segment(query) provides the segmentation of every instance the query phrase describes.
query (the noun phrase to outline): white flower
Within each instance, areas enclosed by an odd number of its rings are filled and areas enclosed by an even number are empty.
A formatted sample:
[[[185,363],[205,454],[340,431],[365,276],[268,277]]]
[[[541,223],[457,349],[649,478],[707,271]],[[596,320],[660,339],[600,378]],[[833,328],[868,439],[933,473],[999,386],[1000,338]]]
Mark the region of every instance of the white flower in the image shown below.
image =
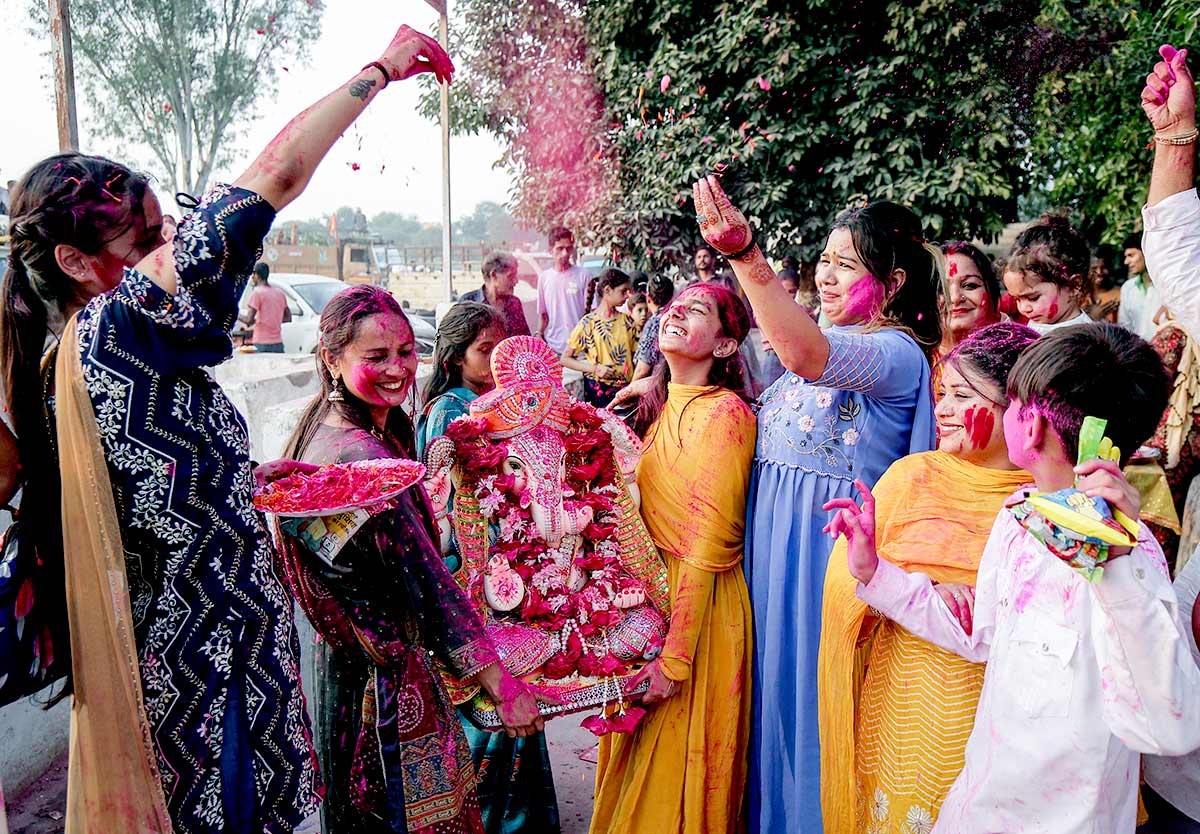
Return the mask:
[[[484,495],[480,500],[480,506],[481,514],[485,517],[490,518],[494,516],[496,511],[504,502],[503,496],[498,491],[493,491]]]
[[[880,788],[876,788],[874,794],[871,804],[871,814],[874,819],[883,821],[887,816],[889,809],[889,798]]]
[[[811,432],[815,426],[815,420],[809,415],[801,415],[798,420],[797,425],[800,430],[806,432]]]
[[[826,408],[830,406],[832,402],[832,394],[827,391],[823,391],[816,396],[816,404],[821,408]]]
[[[793,388],[785,392],[784,399],[789,402],[795,400],[799,395],[799,389]]]
[[[859,432],[854,429],[847,429],[843,435],[843,441],[846,446],[855,446],[860,436]]]
[[[910,807],[906,815],[905,825],[908,834],[929,834],[933,826],[933,820],[932,816],[928,810],[922,807],[914,805]]]

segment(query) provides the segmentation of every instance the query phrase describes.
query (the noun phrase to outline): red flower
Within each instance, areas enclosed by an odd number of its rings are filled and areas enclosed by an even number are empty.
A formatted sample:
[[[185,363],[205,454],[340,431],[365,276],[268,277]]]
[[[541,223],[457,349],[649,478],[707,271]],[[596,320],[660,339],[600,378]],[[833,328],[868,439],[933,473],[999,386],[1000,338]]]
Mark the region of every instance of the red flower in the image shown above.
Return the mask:
[[[551,680],[564,678],[572,674],[576,669],[577,665],[576,660],[569,657],[563,653],[559,653],[550,659],[543,668],[543,673],[544,677]]]
[[[593,541],[602,541],[611,537],[614,535],[616,528],[614,524],[604,524],[593,522],[583,531],[583,535],[587,538]]]
[[[603,469],[603,463],[600,459],[595,459],[590,462],[578,465],[573,468],[570,473],[570,478],[572,479],[589,482],[595,479]]]
[[[632,734],[646,713],[645,709],[640,707],[632,706],[625,709],[624,714],[617,714],[608,719],[608,728],[609,732],[626,734]]]
[[[581,723],[581,727],[585,728],[598,737],[602,737],[610,732],[608,721],[600,714],[594,714],[585,718]]]

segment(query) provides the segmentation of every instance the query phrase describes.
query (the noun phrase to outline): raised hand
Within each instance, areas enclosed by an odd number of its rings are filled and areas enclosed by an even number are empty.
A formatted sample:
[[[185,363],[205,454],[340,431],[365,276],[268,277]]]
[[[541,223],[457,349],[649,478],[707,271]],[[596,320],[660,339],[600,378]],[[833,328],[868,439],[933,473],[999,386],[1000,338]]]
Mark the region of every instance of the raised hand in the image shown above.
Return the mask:
[[[740,252],[752,242],[752,232],[744,214],[731,203],[714,174],[693,183],[694,204],[702,235],[707,242],[722,254],[728,256]]]
[[[936,585],[934,589],[939,595],[950,610],[959,621],[965,633],[970,634],[973,626],[973,609],[975,597],[975,591],[973,587],[967,585],[955,583],[945,583]]]
[[[834,512],[832,519],[823,529],[835,539],[842,534],[846,537],[849,568],[851,575],[865,585],[873,578],[879,560],[875,543],[875,502],[870,490],[864,482],[856,479],[855,486],[862,498],[861,507],[851,499],[835,499],[825,504],[822,509]]]
[[[1187,49],[1177,50],[1169,44],[1165,44],[1158,49],[1162,59],[1155,65],[1153,70],[1146,78],[1146,84],[1141,95],[1141,104],[1156,133],[1160,135],[1176,135],[1193,130],[1196,126],[1195,114],[1196,106],[1195,82],[1186,63]]]
[[[379,60],[388,70],[391,81],[403,80],[424,72],[433,72],[439,83],[451,83],[455,68],[447,53],[436,40],[403,24]]]

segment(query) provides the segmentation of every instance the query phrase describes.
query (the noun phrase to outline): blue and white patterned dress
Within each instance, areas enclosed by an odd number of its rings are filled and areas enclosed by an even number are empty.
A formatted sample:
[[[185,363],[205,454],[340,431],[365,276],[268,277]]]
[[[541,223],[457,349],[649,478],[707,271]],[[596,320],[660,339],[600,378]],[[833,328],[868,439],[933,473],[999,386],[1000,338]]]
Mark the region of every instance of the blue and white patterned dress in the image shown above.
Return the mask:
[[[168,807],[177,833],[206,834],[244,830],[289,834],[319,803],[312,740],[300,687],[299,650],[290,600],[275,570],[272,545],[262,517],[251,507],[252,480],[246,424],[206,369],[232,356],[230,337],[239,298],[276,212],[259,194],[220,184],[180,224],[174,246],[178,286],[173,297],[131,268],[116,289],[92,300],[78,316],[78,336],[83,370],[111,479],[125,553],[143,693]]]
[[[755,634],[754,703],[749,783],[749,832],[817,834],[822,831],[817,696],[817,670],[825,573],[833,542],[822,530],[830,516],[821,506],[833,498],[858,497],[852,481],[860,479],[872,486],[895,459],[935,447],[930,366],[918,345],[906,334],[894,328],[865,332],[856,327],[835,327],[824,331],[831,348],[823,376],[811,382],[787,371],[760,398],[757,445],[747,506],[745,570],[754,614]]]

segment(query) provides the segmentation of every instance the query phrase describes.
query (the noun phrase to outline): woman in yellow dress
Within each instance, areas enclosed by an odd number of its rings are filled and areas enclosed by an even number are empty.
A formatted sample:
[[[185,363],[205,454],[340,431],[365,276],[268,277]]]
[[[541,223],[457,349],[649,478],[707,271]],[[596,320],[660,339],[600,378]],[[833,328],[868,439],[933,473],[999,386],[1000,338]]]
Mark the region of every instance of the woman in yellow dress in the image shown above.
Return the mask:
[[[891,621],[874,618],[854,593],[858,583],[848,573],[844,538],[836,546],[826,573],[819,669],[822,805],[825,834],[929,834],[947,791],[961,769],[983,681],[985,668],[919,639]],[[877,508],[876,548],[893,564],[931,576],[949,607],[969,632],[975,577],[986,540],[1005,500],[1031,477],[1009,462],[1002,424],[1007,376],[1019,355],[1038,335],[1022,325],[1004,323],[982,328],[957,345],[943,360],[942,388],[935,412],[939,431],[939,450],[902,457],[886,471],[873,491]]]
[[[601,742],[591,834],[718,834],[739,831],[750,725],[750,667],[752,655],[752,616],[742,568],[746,490],[755,446],[756,420],[744,398],[744,378],[737,349],[750,328],[745,306],[729,289],[701,283],[680,294],[661,317],[658,346],[667,360],[656,367],[650,391],[639,404],[639,430],[645,429],[647,442],[638,470],[644,520],[670,571],[671,623],[661,655],[639,674],[651,683],[641,702],[654,705],[632,735],[605,736]]]

